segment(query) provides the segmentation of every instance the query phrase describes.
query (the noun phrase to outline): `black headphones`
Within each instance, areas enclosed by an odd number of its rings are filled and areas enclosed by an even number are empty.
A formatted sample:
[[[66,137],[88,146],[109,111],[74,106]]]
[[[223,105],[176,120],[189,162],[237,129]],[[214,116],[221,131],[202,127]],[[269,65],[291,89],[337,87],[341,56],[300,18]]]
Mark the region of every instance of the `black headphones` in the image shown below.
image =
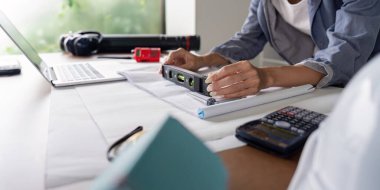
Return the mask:
[[[71,33],[63,35],[60,38],[60,47],[64,52],[68,52],[71,53],[76,56],[88,56],[93,54],[97,52],[99,45],[102,40],[102,34],[98,32],[94,31],[80,31],[82,32]]]

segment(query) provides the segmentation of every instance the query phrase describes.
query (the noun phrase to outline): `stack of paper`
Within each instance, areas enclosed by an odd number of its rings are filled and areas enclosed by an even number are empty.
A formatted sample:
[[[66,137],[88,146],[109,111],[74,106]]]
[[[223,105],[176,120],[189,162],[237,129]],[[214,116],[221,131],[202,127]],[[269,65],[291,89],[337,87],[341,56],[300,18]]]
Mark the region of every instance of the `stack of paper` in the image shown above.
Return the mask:
[[[236,111],[271,102],[311,92],[315,89],[312,85],[306,85],[290,88],[280,88],[278,87],[265,89],[261,91],[256,95],[244,98],[208,106],[205,102],[191,96],[191,91],[183,87],[177,85],[163,78],[158,72],[159,66],[155,65],[150,67],[145,66],[144,68],[124,71],[119,73],[127,78],[127,80],[139,88],[144,90],[176,107],[196,116],[203,119]]]

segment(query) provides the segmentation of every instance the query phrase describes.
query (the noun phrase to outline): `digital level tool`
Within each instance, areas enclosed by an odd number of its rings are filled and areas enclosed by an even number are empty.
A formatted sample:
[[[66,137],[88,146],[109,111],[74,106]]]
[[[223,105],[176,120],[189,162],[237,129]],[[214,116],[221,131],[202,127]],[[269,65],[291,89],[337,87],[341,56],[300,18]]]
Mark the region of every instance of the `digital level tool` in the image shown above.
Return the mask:
[[[178,85],[182,86],[192,91],[208,96],[210,96],[208,91],[207,90],[207,85],[209,85],[205,83],[207,76],[206,76],[187,70],[175,66],[169,65],[163,65],[162,68],[163,77],[168,80],[173,82]]]
[[[154,48],[140,47],[136,47],[133,51],[133,58],[138,62],[159,62],[161,53],[161,49],[159,48]]]

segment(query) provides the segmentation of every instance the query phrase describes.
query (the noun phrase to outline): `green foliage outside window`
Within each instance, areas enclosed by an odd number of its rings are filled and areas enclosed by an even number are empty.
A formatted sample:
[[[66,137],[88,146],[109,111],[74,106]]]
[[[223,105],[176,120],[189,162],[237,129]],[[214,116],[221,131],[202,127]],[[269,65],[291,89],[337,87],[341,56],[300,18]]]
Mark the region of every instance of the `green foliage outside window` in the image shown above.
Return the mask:
[[[25,35],[28,41],[40,52],[55,52],[60,51],[59,46],[59,36],[70,31],[75,32],[81,30],[93,30],[109,34],[157,34],[162,33],[162,7],[161,0],[74,0],[62,0],[58,11],[52,13],[46,10],[46,14],[40,13],[33,23],[29,23],[28,27],[22,28],[21,32]],[[15,52],[13,48],[4,49],[9,53]]]

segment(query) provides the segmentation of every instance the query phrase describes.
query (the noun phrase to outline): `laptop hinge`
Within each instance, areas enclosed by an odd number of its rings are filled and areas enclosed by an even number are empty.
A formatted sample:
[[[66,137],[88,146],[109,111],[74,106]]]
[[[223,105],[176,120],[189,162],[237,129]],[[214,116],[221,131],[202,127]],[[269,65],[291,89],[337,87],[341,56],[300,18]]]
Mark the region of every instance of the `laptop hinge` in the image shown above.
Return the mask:
[[[52,67],[48,67],[48,74],[51,81],[56,81],[57,79],[57,77],[54,71],[54,68]]]

